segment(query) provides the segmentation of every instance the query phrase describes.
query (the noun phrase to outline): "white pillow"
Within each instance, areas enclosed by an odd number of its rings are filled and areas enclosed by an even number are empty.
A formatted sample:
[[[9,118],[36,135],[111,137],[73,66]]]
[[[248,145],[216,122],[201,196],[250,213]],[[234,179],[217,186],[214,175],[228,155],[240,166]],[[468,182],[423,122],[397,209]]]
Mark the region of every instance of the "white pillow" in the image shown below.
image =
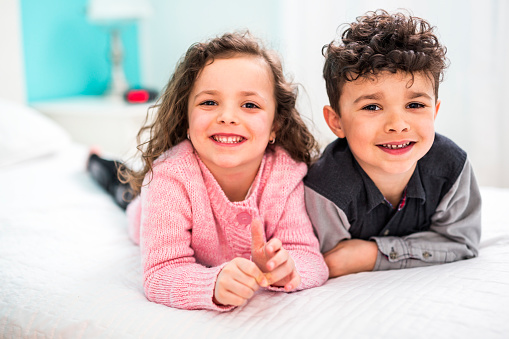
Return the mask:
[[[69,144],[71,139],[68,133],[60,126],[55,122],[34,109],[14,102],[4,100],[0,98],[0,167],[6,166],[34,158],[54,153],[60,150]]]

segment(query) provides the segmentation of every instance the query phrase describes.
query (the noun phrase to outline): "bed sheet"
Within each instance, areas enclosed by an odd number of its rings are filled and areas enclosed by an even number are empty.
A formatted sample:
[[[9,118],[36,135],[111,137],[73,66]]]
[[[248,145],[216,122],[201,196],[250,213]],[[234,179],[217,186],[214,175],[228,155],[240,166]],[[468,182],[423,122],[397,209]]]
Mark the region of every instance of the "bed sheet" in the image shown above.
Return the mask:
[[[311,338],[339,337],[344,338],[509,338],[509,190],[483,187],[483,231],[479,258],[439,266],[380,272],[368,272],[332,279],[321,287],[289,294],[260,290],[249,303],[230,312],[192,311],[173,309],[147,301],[143,294],[139,248],[128,239],[126,216],[102,190],[93,183],[84,170],[88,150],[78,145],[74,145],[57,154],[1,169],[2,185],[0,189],[0,338]]]

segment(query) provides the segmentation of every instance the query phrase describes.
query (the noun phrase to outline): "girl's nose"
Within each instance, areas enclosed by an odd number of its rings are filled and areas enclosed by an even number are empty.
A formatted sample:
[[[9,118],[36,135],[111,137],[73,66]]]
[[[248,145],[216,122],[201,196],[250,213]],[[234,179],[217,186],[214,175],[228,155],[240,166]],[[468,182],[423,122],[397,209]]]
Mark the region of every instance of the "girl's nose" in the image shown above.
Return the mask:
[[[410,127],[410,126],[406,121],[404,118],[404,113],[402,112],[394,111],[389,113],[388,113],[386,122],[385,127],[385,131],[388,133],[398,133],[405,132],[409,131]]]
[[[226,108],[224,108],[218,112],[217,119],[217,123],[222,124],[230,124],[234,125],[238,123],[238,118],[236,112],[234,108],[224,107]]]

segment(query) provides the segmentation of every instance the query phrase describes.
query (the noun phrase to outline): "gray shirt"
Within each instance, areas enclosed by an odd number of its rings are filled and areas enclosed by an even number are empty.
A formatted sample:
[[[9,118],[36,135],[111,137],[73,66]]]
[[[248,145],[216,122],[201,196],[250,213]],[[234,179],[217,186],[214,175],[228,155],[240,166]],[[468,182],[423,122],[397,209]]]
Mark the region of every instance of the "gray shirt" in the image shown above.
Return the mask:
[[[450,140],[443,136],[436,134],[434,143],[430,150],[418,163],[405,191],[404,200],[397,209],[393,209],[373,182],[355,160],[345,139],[338,139],[327,147],[319,161],[311,167],[305,181],[306,207],[320,242],[322,252],[327,252],[336,246],[340,241],[353,238],[376,241],[379,249],[375,270],[380,270],[413,267],[450,262],[477,256],[481,230],[481,197],[470,163],[465,152]]]

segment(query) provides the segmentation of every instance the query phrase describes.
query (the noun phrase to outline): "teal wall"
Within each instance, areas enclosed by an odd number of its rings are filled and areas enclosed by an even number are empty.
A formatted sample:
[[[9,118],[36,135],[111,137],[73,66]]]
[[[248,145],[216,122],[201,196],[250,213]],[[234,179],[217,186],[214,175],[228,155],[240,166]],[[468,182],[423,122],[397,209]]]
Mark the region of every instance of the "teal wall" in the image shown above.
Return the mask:
[[[27,95],[28,102],[40,101],[79,95],[98,95],[104,92],[110,79],[109,32],[107,28],[95,25],[86,18],[86,10],[87,0],[21,0],[21,14]],[[124,52],[124,68],[129,86],[135,87],[140,85],[140,78],[138,50],[138,30],[136,25],[132,23],[122,25],[122,37]]]

